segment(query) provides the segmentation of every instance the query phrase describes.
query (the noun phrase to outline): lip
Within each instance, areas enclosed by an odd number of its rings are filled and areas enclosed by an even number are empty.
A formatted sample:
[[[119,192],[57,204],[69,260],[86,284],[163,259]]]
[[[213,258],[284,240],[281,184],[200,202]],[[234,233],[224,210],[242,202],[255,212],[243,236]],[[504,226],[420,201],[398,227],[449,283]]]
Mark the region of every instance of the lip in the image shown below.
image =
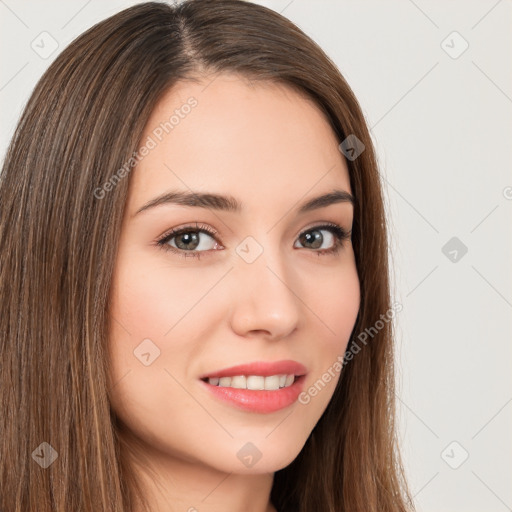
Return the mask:
[[[307,371],[305,366],[295,361],[289,360],[283,360],[274,362],[266,362],[262,361],[239,365],[214,371],[200,377],[200,385],[217,399],[234,407],[245,411],[259,413],[271,413],[288,407],[295,403],[303,389]],[[253,390],[216,386],[209,384],[208,377],[231,377],[241,375],[257,375],[261,376],[284,375],[295,375],[295,381],[291,386],[274,390]]]
[[[295,377],[295,381],[291,386],[277,390],[253,390],[214,386],[203,380],[199,381],[202,386],[216,398],[234,407],[248,412],[261,413],[271,413],[288,407],[295,403],[303,389],[306,376]]]
[[[231,377],[241,375],[250,375],[269,376],[283,374],[299,376],[305,375],[308,372],[305,366],[293,360],[280,360],[282,361],[269,362],[261,361],[238,365],[214,371],[199,377],[202,380],[212,377]]]

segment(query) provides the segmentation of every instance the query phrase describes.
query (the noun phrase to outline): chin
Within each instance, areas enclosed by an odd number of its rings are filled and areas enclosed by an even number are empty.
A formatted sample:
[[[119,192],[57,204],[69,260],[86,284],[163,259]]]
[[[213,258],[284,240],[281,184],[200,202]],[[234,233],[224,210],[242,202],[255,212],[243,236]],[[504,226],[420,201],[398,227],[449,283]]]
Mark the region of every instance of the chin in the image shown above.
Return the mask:
[[[267,439],[264,447],[258,447],[257,443],[246,442],[241,445],[237,442],[236,457],[234,464],[232,458],[225,456],[224,459],[229,464],[221,469],[224,471],[240,474],[256,474],[273,473],[286,467],[293,462],[300,452],[302,446],[287,447],[287,449],[283,449],[283,445],[278,443],[273,443]]]

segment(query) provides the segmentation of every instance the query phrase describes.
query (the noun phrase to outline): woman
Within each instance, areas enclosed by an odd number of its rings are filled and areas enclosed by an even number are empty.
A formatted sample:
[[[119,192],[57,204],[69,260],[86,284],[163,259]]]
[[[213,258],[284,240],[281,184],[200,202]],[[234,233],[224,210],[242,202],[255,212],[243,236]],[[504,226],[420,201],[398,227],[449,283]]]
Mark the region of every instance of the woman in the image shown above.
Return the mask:
[[[287,19],[264,7],[235,0],[191,1],[173,7],[160,3],[140,3],[97,24],[66,47],[37,84],[10,144],[0,179],[2,264],[1,269],[1,394],[5,413],[1,420],[1,511],[250,511],[405,511],[413,508],[401,466],[394,427],[393,354],[385,218],[375,153],[361,109],[349,86],[323,51]]]

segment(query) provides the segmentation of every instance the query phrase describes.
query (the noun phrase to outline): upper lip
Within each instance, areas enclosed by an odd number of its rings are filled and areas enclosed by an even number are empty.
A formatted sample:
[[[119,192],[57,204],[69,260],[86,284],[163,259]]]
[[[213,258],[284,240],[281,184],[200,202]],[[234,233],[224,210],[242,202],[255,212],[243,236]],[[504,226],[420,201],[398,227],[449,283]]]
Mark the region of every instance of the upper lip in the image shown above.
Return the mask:
[[[282,360],[280,361],[270,362],[260,361],[243,364],[210,372],[210,373],[201,376],[200,379],[204,379],[216,377],[230,377],[244,375],[269,376],[276,375],[284,375],[282,374],[300,376],[306,374],[307,370],[305,366],[293,360]]]

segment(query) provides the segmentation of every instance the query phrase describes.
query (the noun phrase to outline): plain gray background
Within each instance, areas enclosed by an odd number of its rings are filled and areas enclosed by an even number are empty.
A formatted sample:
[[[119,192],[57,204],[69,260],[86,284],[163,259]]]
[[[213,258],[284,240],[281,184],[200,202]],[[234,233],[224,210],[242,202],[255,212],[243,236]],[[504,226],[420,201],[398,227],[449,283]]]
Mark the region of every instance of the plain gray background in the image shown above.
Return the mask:
[[[378,153],[387,201],[394,280],[394,298],[404,306],[396,318],[398,353],[397,391],[402,449],[411,487],[419,511],[490,512],[512,511],[512,394],[511,379],[512,245],[511,241],[512,195],[511,151],[512,129],[512,8],[510,0],[491,1],[337,1],[278,0],[259,3],[284,14],[314,39],[334,60],[356,94],[366,115]],[[69,42],[93,24],[137,2],[116,0],[52,1],[0,0],[0,103],[1,115],[0,150],[2,159],[21,110],[42,73]]]

